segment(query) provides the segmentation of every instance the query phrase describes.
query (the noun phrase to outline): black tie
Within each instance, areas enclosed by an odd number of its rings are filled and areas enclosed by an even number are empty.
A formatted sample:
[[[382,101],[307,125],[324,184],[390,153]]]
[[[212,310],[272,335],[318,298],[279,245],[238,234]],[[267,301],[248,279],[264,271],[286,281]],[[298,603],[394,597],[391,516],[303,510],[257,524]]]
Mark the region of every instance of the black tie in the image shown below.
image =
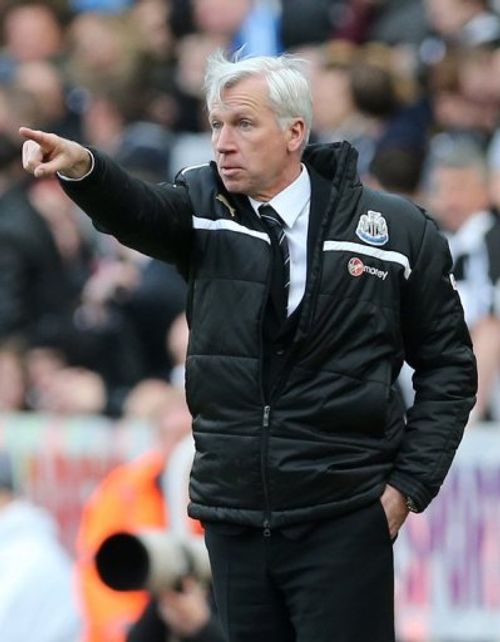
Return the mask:
[[[269,205],[262,205],[258,207],[262,222],[268,231],[275,249],[274,254],[275,258],[273,268],[273,276],[271,282],[271,295],[276,303],[281,322],[285,321],[287,317],[288,300],[290,281],[290,261],[289,248],[282,221],[277,212]]]

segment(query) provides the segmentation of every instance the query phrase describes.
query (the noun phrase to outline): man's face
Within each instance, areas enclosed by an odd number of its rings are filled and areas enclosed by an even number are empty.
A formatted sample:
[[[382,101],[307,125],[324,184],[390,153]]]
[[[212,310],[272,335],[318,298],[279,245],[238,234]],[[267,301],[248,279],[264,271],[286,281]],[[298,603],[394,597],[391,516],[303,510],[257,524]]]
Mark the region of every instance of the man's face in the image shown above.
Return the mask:
[[[489,206],[488,190],[486,181],[481,175],[480,171],[474,167],[466,168],[436,167],[431,178],[431,189],[429,203],[430,208],[433,213],[447,230],[454,232],[473,214]]]
[[[263,77],[250,77],[225,90],[222,95],[223,101],[212,106],[209,116],[212,133],[212,141],[218,170],[225,187],[229,192],[245,194],[261,201],[269,200],[294,180],[300,172],[300,149],[304,136],[304,121],[300,117],[283,129],[279,124],[276,116],[269,105],[267,84]]]

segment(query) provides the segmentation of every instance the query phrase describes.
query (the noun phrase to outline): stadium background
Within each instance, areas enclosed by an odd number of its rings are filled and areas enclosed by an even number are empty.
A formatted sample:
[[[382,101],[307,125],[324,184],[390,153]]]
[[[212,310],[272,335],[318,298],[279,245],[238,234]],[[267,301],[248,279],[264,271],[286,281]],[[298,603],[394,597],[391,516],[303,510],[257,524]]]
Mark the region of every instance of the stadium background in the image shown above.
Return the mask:
[[[91,0],[32,2],[0,0],[0,417],[0,447],[12,457],[17,488],[56,519],[60,541],[72,557],[82,508],[92,491],[113,467],[146,451],[155,442],[152,430],[166,387],[182,385],[186,331],[183,316],[184,285],[171,269],[120,247],[111,239],[98,235],[51,180],[33,182],[21,171],[17,128],[25,123],[98,147],[140,177],[155,181],[170,180],[180,168],[212,157],[201,83],[205,58],[216,46],[251,54],[297,53],[308,62],[314,102],[313,141],[349,140],[358,148],[362,180],[412,197],[434,214],[454,249],[458,285],[477,350],[481,373],[479,402],[443,492],[424,515],[410,517],[395,545],[397,628],[400,642],[495,642],[500,640],[500,335],[500,6],[493,0]],[[438,173],[442,168],[461,171],[462,185]],[[400,381],[403,393],[411,399],[410,372]]]

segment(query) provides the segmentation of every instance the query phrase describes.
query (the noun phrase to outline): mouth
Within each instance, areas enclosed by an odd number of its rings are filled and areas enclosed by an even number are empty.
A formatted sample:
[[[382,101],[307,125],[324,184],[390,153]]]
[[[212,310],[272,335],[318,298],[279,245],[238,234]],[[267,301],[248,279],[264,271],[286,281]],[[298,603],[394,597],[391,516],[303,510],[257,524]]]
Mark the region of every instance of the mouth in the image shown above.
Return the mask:
[[[227,166],[225,167],[221,167],[220,170],[221,175],[225,177],[231,177],[240,172],[242,168],[238,167],[231,166]]]

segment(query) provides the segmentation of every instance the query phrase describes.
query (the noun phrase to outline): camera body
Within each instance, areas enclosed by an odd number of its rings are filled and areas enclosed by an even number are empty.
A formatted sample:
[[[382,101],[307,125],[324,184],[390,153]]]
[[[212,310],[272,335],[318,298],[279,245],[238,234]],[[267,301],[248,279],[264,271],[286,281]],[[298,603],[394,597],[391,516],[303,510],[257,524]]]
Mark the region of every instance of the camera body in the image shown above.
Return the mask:
[[[202,538],[182,538],[162,529],[151,529],[135,533],[125,532],[115,533],[104,540],[97,551],[95,558],[97,571],[102,581],[111,588],[118,591],[146,590],[157,594],[163,590],[180,588],[182,578],[189,575],[203,583],[209,583],[211,575],[208,555]]]

